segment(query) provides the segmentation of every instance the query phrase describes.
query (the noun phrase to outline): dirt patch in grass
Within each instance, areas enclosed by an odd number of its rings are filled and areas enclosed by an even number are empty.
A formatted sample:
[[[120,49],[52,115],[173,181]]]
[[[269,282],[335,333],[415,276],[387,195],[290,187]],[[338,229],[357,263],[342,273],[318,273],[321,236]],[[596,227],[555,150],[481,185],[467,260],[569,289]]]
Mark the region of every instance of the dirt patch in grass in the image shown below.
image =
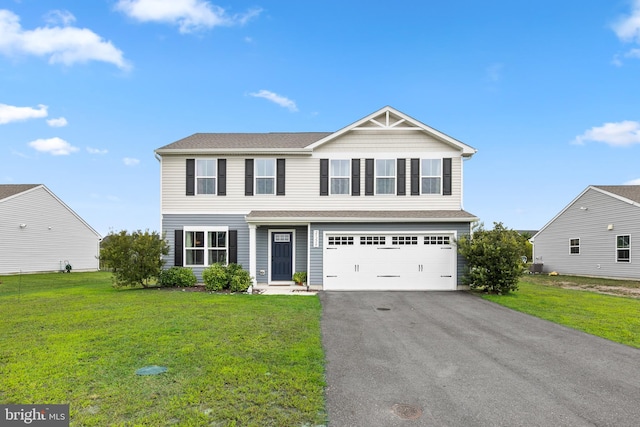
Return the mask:
[[[601,278],[578,276],[568,276],[526,275],[522,279],[523,281],[542,285],[559,287],[565,289],[588,291],[602,294],[626,297],[640,299],[640,281]]]

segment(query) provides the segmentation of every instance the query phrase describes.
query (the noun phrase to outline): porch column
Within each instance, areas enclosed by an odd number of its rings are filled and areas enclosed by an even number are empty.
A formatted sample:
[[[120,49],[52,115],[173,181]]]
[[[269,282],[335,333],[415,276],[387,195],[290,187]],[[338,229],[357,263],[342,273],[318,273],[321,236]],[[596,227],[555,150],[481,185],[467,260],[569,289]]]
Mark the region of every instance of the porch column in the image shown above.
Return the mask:
[[[256,249],[257,245],[256,240],[256,230],[257,228],[255,224],[248,224],[249,230],[249,254],[250,258],[249,261],[249,268],[250,274],[252,278],[252,286],[255,286],[257,283],[257,266]]]

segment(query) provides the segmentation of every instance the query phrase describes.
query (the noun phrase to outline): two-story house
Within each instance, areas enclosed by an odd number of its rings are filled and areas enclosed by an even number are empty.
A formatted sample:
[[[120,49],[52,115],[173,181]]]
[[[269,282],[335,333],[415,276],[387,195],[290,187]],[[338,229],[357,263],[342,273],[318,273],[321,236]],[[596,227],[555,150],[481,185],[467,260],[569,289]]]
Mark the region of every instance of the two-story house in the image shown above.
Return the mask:
[[[321,285],[324,290],[455,290],[461,287],[460,277],[464,261],[455,250],[455,238],[468,233],[475,216],[463,210],[463,161],[477,152],[474,148],[436,130],[391,107],[385,107],[336,132],[282,133],[198,133],[155,150],[161,166],[161,227],[171,247],[166,266],[190,266],[199,278],[205,266],[218,262],[241,264],[259,285],[278,285],[291,283],[293,272],[306,271],[310,285]]]

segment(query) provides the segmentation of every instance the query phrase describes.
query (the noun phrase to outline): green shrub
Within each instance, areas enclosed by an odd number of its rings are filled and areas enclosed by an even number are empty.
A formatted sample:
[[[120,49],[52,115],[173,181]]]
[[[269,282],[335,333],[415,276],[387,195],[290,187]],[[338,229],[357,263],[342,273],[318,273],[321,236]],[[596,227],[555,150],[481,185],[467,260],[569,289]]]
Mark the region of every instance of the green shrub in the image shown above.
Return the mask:
[[[229,290],[232,292],[245,292],[251,285],[251,276],[243,269],[241,265],[232,263],[227,266],[217,263],[208,267],[203,271],[202,275],[206,290],[213,291]]]
[[[160,286],[165,287],[177,286],[178,287],[193,287],[197,282],[196,274],[189,268],[175,266],[163,271],[160,274],[158,282]]]
[[[463,236],[457,241],[458,251],[466,260],[465,274],[462,278],[462,283],[473,289],[479,289],[489,293],[502,294],[517,290],[519,279],[524,272],[524,265],[521,258],[526,252],[526,239],[514,230],[507,229],[500,223],[494,223],[494,229],[488,231],[483,229],[481,225],[471,236]]]
[[[217,263],[211,265],[204,270],[202,274],[203,281],[205,285],[205,289],[211,291],[220,291],[228,287],[228,282],[226,268],[223,264]]]

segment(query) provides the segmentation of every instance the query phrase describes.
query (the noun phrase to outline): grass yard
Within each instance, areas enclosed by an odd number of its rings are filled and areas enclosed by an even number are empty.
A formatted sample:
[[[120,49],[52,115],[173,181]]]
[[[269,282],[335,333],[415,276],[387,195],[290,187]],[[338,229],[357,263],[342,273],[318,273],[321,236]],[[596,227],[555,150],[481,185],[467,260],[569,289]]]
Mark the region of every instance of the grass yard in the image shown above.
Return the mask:
[[[601,337],[627,345],[640,348],[640,299],[626,296],[614,296],[601,293],[606,292],[630,295],[640,287],[640,282],[567,276],[531,276],[523,276],[520,282],[518,291],[504,296],[486,295],[482,297],[513,309],[523,312]],[[632,292],[621,292],[618,288],[627,288]]]
[[[317,297],[295,296],[228,295],[153,289],[117,290],[111,287],[110,273],[80,273],[0,276],[0,309],[2,324],[0,331],[0,403],[39,404],[70,403],[71,425],[84,426],[171,426],[312,426],[325,424],[324,395],[324,356],[321,343],[320,326],[321,305]],[[135,370],[151,365],[168,367],[166,374],[137,376]]]

